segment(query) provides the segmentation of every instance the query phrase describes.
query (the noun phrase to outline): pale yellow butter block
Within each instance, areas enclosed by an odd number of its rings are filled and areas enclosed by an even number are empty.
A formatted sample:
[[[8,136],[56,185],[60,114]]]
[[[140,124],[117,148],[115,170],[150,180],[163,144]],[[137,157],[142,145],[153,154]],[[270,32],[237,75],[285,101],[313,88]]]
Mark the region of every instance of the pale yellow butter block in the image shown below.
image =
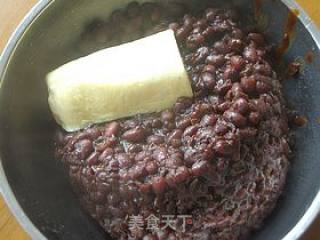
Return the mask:
[[[193,95],[189,78],[187,74],[172,30],[167,30],[139,40],[99,51],[66,64],[48,74],[47,81],[49,96],[49,105],[58,123],[67,131],[75,131],[86,127],[90,124],[103,122],[130,116],[140,113],[158,112],[172,106],[179,97],[185,96],[189,97]]]

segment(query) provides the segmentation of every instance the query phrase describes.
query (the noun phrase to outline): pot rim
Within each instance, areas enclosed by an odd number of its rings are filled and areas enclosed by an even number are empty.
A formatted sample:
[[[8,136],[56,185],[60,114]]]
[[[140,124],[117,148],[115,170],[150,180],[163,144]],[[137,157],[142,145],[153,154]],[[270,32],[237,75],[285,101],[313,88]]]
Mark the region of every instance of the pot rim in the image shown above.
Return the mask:
[[[36,20],[42,12],[46,10],[55,0],[39,0],[23,19],[11,36],[0,57],[0,89],[1,87],[2,79],[5,74],[12,56],[20,40],[28,29],[32,22]],[[1,158],[0,159],[0,192],[9,208],[20,224],[32,239],[45,240],[47,239],[32,222],[25,213],[19,204],[13,192],[10,187],[3,168]],[[282,240],[295,240],[300,238],[306,231],[316,218],[320,212],[320,188],[318,193],[302,217],[297,223],[285,236]],[[315,24],[301,6],[293,0],[281,0],[289,9],[298,9],[300,13],[298,17],[311,35],[320,50],[320,32]]]

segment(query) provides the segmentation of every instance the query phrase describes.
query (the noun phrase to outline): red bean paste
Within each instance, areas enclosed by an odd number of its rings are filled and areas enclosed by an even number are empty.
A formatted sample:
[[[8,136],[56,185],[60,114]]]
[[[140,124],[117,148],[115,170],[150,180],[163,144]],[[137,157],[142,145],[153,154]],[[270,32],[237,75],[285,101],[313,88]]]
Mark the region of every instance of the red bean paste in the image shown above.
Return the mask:
[[[83,35],[83,39],[89,38],[97,43],[103,39],[111,45],[133,39],[141,38],[152,33],[170,28],[174,30],[185,65],[188,72],[194,93],[194,98],[179,98],[172,108],[159,113],[143,114],[102,124],[94,125],[80,131],[69,133],[59,130],[56,145],[57,158],[63,162],[68,170],[72,185],[83,206],[105,231],[117,239],[141,239],[145,240],[172,239],[214,239],[225,240],[247,239],[249,233],[261,226],[264,220],[273,209],[284,185],[289,164],[290,149],[289,142],[291,135],[288,110],[285,105],[280,81],[272,66],[274,56],[263,35],[241,23],[239,13],[234,10],[207,7],[197,11],[190,11],[182,4],[174,3],[169,6],[152,3],[131,3],[124,9],[115,11],[107,22],[95,20],[95,24],[89,24]],[[140,216],[146,219],[152,215],[159,217],[167,215],[190,215],[192,219],[184,223],[179,218],[176,222],[176,229],[164,228],[161,222],[158,230],[147,229],[146,221],[140,227],[132,228],[129,221],[131,216]]]

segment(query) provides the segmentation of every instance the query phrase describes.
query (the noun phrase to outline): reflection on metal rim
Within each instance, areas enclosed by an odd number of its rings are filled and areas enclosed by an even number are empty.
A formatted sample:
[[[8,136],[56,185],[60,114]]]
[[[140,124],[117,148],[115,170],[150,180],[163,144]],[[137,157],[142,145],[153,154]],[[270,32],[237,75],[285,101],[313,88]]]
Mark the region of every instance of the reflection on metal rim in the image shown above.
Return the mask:
[[[27,14],[11,36],[5,48],[0,57],[0,88],[2,82],[1,82],[6,71],[7,66],[14,51],[17,45],[25,32],[32,23],[48,6],[56,0],[40,0]],[[45,240],[47,239],[35,226],[24,212],[19,204],[12,191],[7,180],[5,172],[4,172],[1,159],[0,160],[0,192],[12,213],[24,229],[32,239],[41,240]]]
[[[29,26],[48,6],[56,0],[40,0],[25,17],[11,37],[0,58],[0,80],[0,82],[6,70],[7,65],[14,50],[19,41]],[[0,189],[3,196],[10,209],[18,221],[23,227],[32,239],[45,240],[46,238],[33,224],[23,211],[10,188],[3,169],[0,158]],[[294,240],[299,239],[312,223],[315,219],[320,211],[320,188],[319,192],[304,215],[288,234],[282,240]],[[280,0],[289,8],[295,8],[300,11],[299,18],[303,24],[312,36],[318,47],[320,50],[320,33],[317,27],[303,9],[293,0]],[[1,88],[1,81],[0,86]]]

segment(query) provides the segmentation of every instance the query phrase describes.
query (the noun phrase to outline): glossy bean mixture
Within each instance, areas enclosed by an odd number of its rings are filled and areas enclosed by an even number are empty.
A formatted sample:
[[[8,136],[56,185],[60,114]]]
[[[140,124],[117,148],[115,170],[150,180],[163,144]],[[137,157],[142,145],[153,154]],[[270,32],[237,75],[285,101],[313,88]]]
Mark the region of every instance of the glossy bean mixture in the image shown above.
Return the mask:
[[[124,9],[115,11],[108,21],[96,20],[86,28],[79,43],[79,50],[86,52],[92,45],[98,48],[112,45],[138,38],[169,28],[174,30],[194,92],[194,98],[179,98],[174,106],[160,113],[146,114],[93,126],[84,130],[69,134],[60,130],[57,137],[57,158],[62,160],[68,168],[72,184],[84,207],[99,223],[107,232],[117,239],[169,240],[180,239],[212,239],[227,240],[246,239],[251,231],[260,227],[264,219],[274,207],[284,185],[289,163],[288,158],[291,152],[289,147],[290,131],[287,112],[281,92],[281,84],[272,66],[272,51],[262,34],[240,22],[240,16],[235,10],[226,10],[209,7],[189,11],[187,6],[180,4],[159,5],[154,3],[131,3]],[[186,225],[186,231],[168,229],[153,231],[145,229],[130,229],[128,220],[130,216],[142,216],[146,218],[152,214],[157,216],[166,215],[192,215],[192,223]],[[183,224],[178,221],[178,227]]]

